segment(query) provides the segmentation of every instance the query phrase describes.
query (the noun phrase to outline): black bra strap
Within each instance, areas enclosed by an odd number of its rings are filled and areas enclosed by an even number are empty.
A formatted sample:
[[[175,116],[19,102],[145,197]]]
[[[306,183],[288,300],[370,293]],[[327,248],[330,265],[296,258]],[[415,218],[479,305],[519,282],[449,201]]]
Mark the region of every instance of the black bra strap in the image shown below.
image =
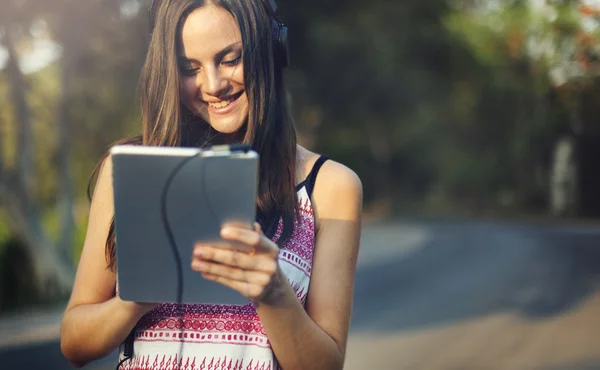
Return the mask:
[[[322,155],[318,158],[310,172],[305,181],[306,190],[309,197],[309,199],[312,195],[312,194],[318,173],[323,164],[329,159],[327,156]]]

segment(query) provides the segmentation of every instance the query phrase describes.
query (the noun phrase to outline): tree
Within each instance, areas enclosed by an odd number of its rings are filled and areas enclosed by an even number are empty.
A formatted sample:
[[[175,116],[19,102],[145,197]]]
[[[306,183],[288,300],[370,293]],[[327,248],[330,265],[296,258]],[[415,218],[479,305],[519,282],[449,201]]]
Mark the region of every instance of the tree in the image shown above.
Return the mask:
[[[35,273],[43,294],[50,296],[69,292],[73,279],[73,254],[74,231],[85,226],[85,221],[75,215],[76,206],[84,200],[85,184],[93,166],[110,142],[127,131],[132,126],[121,124],[134,116],[135,82],[141,61],[145,28],[135,14],[124,14],[120,2],[56,0],[47,1],[35,0],[20,1],[11,0],[3,8],[0,23],[0,45],[4,46],[9,56],[6,66],[2,73],[11,97],[9,108],[12,114],[3,114],[4,133],[14,133],[17,140],[13,143],[10,137],[2,137],[0,149],[0,209],[4,211],[10,232],[23,240],[32,259]],[[29,74],[24,73],[19,50],[25,50],[43,37],[60,46],[61,54],[58,61],[50,63],[40,71]],[[41,97],[46,87],[55,86],[54,93]]]
[[[69,289],[73,278],[71,261],[65,247],[57,248],[45,230],[41,217],[42,211],[36,200],[35,164],[34,166],[35,149],[32,118],[32,114],[28,101],[29,86],[19,64],[19,57],[17,51],[18,44],[23,37],[27,37],[26,33],[33,20],[34,1],[9,1],[4,7],[2,15],[2,42],[8,54],[8,61],[5,70],[6,79],[9,87],[17,130],[15,165],[9,167],[5,161],[0,161],[0,204],[7,214],[6,220],[8,220],[12,232],[24,240],[33,263],[34,271],[42,292],[51,295],[63,293]],[[63,214],[71,211],[63,208]]]

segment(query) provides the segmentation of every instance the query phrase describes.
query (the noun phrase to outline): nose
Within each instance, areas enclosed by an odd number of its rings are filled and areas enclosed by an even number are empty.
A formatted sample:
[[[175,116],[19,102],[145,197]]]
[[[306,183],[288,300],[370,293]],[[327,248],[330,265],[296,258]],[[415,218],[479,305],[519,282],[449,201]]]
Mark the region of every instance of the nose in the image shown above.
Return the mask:
[[[204,93],[211,96],[216,97],[222,96],[225,92],[228,85],[227,80],[222,74],[219,68],[205,68],[202,74],[201,89]]]

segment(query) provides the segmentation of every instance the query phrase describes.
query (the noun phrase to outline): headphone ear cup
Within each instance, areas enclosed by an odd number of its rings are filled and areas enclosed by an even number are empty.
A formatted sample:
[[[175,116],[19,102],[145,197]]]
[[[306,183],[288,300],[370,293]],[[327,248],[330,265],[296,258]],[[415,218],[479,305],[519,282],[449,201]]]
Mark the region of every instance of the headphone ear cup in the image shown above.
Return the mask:
[[[280,51],[280,55],[282,69],[290,65],[290,54],[288,36],[288,27],[283,25],[279,26],[279,36],[278,40]]]
[[[287,26],[281,24],[273,20],[271,24],[272,28],[273,46],[274,55],[276,62],[282,68],[289,66],[290,59],[289,56],[288,31]]]

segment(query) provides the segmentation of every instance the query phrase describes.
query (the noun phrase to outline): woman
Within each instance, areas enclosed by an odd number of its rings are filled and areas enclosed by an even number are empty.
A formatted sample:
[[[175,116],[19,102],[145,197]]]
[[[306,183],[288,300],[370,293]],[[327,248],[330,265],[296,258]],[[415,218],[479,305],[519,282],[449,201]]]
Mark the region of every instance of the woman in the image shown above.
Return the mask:
[[[61,348],[67,359],[79,366],[107,355],[121,345],[133,330],[134,334],[134,357],[121,364],[123,369],[157,369],[178,367],[182,369],[342,369],[352,305],[353,281],[359,244],[362,195],[362,186],[356,175],[346,167],[297,145],[293,123],[288,112],[282,75],[285,59],[284,48],[272,36],[278,32],[275,13],[268,2],[256,0],[164,0],[156,7],[154,27],[141,79],[143,135],[128,142],[146,145],[197,146],[237,142],[247,142],[261,155],[257,223],[253,228],[224,227],[221,234],[226,241],[248,245],[254,254],[196,244],[191,268],[198,271],[198,277],[215,281],[238,291],[250,300],[244,306],[182,305],[183,335],[177,325],[179,308],[170,304],[142,304],[120,300],[116,286],[113,222],[113,199],[110,158],[105,159],[100,169],[91,206],[87,233],[73,291],[62,321]]]

